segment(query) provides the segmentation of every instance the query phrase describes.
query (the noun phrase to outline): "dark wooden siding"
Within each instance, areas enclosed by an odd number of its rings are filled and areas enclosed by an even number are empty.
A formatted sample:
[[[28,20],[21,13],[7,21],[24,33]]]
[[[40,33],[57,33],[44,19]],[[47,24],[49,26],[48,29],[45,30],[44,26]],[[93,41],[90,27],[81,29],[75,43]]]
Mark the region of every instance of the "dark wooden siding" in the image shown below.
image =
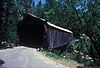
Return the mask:
[[[63,45],[68,43],[71,39],[73,36],[71,33],[68,33],[54,29],[48,28],[47,37],[49,47],[47,48],[55,48],[60,46],[64,46]]]
[[[18,25],[19,44],[21,45],[25,44],[26,45],[32,45],[34,48],[34,46],[38,46],[41,47],[41,46],[45,48],[54,48],[62,46],[65,44],[69,43],[69,42],[73,36],[73,33],[72,32],[68,32],[67,29],[61,30],[63,29],[58,29],[61,27],[58,28],[49,24],[44,20],[41,19],[28,14],[28,16],[27,14],[24,18]]]

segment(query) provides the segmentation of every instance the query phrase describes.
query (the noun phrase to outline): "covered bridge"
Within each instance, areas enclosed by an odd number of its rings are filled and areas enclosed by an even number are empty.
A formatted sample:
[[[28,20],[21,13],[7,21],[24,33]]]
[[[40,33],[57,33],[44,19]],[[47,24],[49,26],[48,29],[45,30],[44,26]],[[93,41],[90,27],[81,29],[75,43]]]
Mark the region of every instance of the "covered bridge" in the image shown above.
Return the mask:
[[[55,25],[48,22],[43,19],[42,19],[30,14],[27,14],[23,19],[23,20],[18,23],[17,26],[17,31],[18,31],[17,33],[19,41],[19,45],[23,45],[27,46],[36,47],[51,48],[55,48],[60,46],[64,46],[62,45],[69,43],[71,39],[73,36],[73,34],[70,30],[66,29],[60,27]]]

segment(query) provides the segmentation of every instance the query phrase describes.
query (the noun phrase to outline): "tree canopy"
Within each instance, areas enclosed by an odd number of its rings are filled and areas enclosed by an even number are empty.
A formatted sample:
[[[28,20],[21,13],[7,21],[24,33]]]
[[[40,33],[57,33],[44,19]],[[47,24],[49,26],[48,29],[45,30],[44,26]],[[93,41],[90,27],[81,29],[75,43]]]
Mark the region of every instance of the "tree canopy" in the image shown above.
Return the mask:
[[[97,61],[97,59],[100,59],[100,27],[100,0],[45,0],[45,3],[42,3],[42,0],[39,0],[38,5],[37,3],[36,5],[34,0],[10,0],[12,1],[6,0],[0,0],[0,41],[5,40],[10,40],[14,42],[15,40],[16,42],[16,32],[17,26],[16,28],[16,23],[18,23],[18,21],[22,19],[24,13],[30,13],[42,18],[43,18],[48,21],[52,23],[62,27],[65,28],[69,29],[69,30],[73,31],[75,39],[82,39],[87,40],[88,38],[88,42],[86,41],[84,41],[79,45],[77,44],[78,46],[83,45],[85,44],[86,45],[83,50],[87,48],[89,53],[92,57],[94,61]],[[85,43],[83,44],[82,44],[83,42]]]

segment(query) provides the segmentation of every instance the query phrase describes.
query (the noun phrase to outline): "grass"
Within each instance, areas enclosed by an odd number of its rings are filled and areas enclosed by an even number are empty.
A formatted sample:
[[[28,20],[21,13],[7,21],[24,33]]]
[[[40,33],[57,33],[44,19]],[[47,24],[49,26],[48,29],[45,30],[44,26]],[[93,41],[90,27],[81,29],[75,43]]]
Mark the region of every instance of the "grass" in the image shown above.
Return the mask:
[[[73,68],[100,68],[100,62],[98,62],[94,63],[88,60],[84,63],[78,63],[78,62],[73,60],[72,57],[73,56],[68,54],[65,56],[61,56],[59,53],[50,51],[44,51],[43,54],[44,55],[48,57],[48,58],[57,62],[58,63],[60,63],[68,67]],[[75,56],[75,55],[74,54],[74,56]],[[77,58],[78,60],[78,57]],[[81,60],[81,59],[80,58],[80,60]]]
[[[78,63],[78,62],[75,61],[70,59],[71,58],[66,58],[63,56],[62,56],[58,53],[53,52],[49,51],[44,51],[43,54],[49,58],[64,65],[71,68],[76,68],[84,66],[83,65]]]

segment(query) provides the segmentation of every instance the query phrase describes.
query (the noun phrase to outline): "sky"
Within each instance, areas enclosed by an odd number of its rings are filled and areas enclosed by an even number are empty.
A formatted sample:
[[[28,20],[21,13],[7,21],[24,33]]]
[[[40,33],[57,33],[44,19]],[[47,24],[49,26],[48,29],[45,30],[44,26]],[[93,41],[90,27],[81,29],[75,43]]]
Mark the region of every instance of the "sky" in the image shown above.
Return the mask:
[[[38,4],[38,3],[40,0],[33,0],[35,3],[35,5]],[[42,4],[45,3],[45,0],[41,0],[42,3]]]

